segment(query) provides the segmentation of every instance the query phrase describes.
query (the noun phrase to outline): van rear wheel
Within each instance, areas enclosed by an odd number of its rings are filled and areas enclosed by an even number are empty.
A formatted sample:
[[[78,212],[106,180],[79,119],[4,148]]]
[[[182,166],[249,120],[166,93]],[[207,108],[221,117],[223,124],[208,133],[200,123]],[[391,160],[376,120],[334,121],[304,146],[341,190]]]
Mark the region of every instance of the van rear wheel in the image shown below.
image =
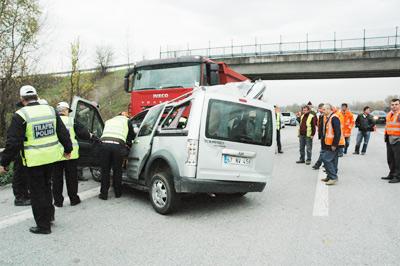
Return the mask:
[[[152,177],[150,183],[149,190],[149,194],[152,205],[156,212],[164,215],[170,213],[175,210],[178,204],[179,200],[179,196],[176,192],[173,184],[171,175],[165,172],[161,172],[159,173],[155,173]]]

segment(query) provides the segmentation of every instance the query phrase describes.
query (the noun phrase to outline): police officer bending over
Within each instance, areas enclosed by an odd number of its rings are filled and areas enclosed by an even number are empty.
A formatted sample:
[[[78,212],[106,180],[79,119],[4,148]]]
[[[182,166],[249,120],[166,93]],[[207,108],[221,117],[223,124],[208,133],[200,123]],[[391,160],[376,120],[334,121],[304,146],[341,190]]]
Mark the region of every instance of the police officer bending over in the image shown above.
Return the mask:
[[[74,206],[80,203],[81,201],[77,193],[78,191],[78,176],[77,163],[79,156],[79,146],[76,137],[77,135],[80,139],[87,140],[91,139],[92,135],[83,125],[73,119],[69,114],[72,110],[67,102],[61,102],[57,104],[56,109],[63,123],[69,132],[73,148],[70,160],[67,160],[63,157],[60,162],[55,163],[52,177],[53,185],[53,191],[54,205],[58,207],[62,207],[64,198],[63,195],[63,175],[65,170],[66,186],[71,206]]]
[[[26,168],[29,184],[33,214],[37,227],[30,227],[30,232],[37,234],[51,234],[51,220],[54,220],[54,206],[52,205],[51,178],[53,163],[59,161],[63,156],[69,159],[72,151],[72,145],[69,134],[62,121],[53,108],[47,105],[41,105],[37,102],[38,98],[37,93],[35,88],[31,86],[23,86],[20,90],[21,103],[25,106],[17,111],[12,118],[11,124],[8,131],[6,145],[1,162],[0,173],[6,172],[10,162],[14,159],[18,152],[22,151],[21,157]]]
[[[108,198],[108,192],[110,185],[110,170],[113,169],[113,185],[116,198],[121,197],[122,191],[122,166],[124,157],[127,156],[128,151],[128,147],[131,147],[135,134],[131,123],[128,118],[128,114],[126,112],[122,112],[117,116],[105,122],[105,125],[101,139],[102,141],[102,148],[101,159],[102,167],[101,188],[99,198],[105,200]]]

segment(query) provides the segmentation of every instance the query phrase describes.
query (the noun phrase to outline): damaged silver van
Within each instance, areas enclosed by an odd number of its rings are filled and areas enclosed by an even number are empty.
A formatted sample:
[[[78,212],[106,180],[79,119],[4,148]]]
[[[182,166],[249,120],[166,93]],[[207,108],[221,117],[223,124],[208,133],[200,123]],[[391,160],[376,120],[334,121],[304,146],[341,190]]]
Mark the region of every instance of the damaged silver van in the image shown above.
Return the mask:
[[[240,82],[223,85],[196,88],[192,91],[170,102],[158,105],[139,114],[133,118],[133,123],[138,125],[137,135],[134,141],[127,160],[126,171],[123,177],[123,183],[135,188],[148,191],[153,208],[159,213],[166,214],[174,210],[178,204],[181,193],[221,193],[241,196],[248,192],[262,192],[272,174],[274,151],[273,142],[275,131],[275,125],[273,107],[261,100],[266,87],[263,82]]]

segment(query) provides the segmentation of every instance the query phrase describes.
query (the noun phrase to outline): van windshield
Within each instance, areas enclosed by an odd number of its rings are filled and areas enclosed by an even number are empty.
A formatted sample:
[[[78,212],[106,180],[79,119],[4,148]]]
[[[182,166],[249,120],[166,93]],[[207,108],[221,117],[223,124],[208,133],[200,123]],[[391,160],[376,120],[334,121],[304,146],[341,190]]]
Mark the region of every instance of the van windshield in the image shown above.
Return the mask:
[[[272,115],[270,110],[260,108],[237,103],[218,100],[210,100],[208,108],[206,128],[206,137],[208,138],[224,140],[235,142],[246,143],[267,146],[272,146]]]

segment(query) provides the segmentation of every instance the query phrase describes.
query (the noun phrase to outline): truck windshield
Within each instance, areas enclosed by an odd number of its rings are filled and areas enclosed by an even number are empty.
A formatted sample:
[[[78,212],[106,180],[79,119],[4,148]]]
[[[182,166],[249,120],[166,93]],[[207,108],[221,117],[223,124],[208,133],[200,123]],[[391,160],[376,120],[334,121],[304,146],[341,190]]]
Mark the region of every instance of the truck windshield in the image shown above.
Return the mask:
[[[236,142],[268,146],[272,146],[272,115],[270,110],[268,110],[252,106],[236,103],[218,100],[210,100],[208,108],[206,128],[206,137],[208,138],[224,140]]]
[[[200,83],[201,69],[201,64],[197,64],[195,65],[177,65],[144,67],[138,69],[134,76],[133,90],[159,89],[168,88],[193,88],[195,85]]]

